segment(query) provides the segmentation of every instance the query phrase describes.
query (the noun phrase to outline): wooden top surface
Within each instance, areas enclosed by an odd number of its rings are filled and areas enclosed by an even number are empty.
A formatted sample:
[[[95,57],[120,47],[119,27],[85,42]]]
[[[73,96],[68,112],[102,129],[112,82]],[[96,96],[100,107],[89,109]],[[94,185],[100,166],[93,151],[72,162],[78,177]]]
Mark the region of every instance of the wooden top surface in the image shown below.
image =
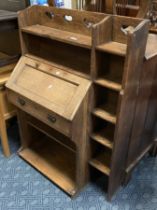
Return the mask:
[[[0,10],[0,21],[8,20],[17,18],[17,13],[15,12],[8,11],[4,10]]]

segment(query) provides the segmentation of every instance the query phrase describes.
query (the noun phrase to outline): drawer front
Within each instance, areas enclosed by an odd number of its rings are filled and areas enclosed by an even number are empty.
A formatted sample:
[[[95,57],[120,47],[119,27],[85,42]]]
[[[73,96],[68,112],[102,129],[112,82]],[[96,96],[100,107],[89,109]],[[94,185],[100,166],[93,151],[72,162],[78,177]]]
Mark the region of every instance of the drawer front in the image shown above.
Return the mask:
[[[16,93],[9,90],[8,91],[8,96],[10,101],[16,106],[22,110],[35,117],[53,128],[67,136],[70,137],[71,132],[71,122],[70,122],[54,113],[35,103]]]

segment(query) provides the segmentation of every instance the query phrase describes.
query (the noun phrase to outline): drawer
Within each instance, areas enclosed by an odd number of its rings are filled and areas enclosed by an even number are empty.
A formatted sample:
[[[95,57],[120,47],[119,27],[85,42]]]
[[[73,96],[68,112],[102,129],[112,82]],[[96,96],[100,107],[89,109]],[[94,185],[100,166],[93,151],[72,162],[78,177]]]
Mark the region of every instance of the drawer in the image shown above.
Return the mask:
[[[71,136],[71,127],[72,122],[69,121],[60,116],[53,112],[48,110],[45,108],[39,105],[16,93],[12,91],[8,90],[8,97],[11,102],[16,106],[22,110],[35,117],[48,125],[53,128],[60,132],[69,137]]]

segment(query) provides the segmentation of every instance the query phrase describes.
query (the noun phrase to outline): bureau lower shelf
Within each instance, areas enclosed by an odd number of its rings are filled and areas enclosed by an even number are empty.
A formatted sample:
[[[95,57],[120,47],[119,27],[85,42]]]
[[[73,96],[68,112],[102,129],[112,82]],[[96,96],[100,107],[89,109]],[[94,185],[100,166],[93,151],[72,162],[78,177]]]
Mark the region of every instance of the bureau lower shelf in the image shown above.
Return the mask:
[[[75,153],[70,150],[67,149],[67,148],[46,136],[45,136],[41,139],[34,140],[32,145],[19,151],[19,155],[25,160],[33,166],[47,177],[56,184],[70,195],[72,196],[75,192],[76,187],[75,172],[76,168],[75,161]]]

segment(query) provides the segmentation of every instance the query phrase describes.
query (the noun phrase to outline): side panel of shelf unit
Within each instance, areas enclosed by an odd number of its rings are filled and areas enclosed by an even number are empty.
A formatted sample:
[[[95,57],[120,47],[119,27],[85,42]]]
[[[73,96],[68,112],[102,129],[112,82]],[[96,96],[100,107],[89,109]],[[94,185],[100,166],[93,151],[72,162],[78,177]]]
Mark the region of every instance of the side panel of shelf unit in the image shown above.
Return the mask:
[[[136,109],[137,101],[139,93],[139,82],[141,74],[146,46],[148,30],[148,23],[143,23],[140,28],[136,29],[135,34],[128,34],[127,47],[127,52],[124,70],[122,89],[120,92],[120,96],[118,110],[118,117],[116,127],[115,135],[113,152],[111,164],[111,173],[109,178],[108,199],[111,199],[112,196],[121,184],[124,176],[124,169],[126,166],[126,161],[130,138],[134,121],[135,109]]]
[[[128,157],[127,164],[127,168],[129,167],[130,169],[129,170],[133,169],[136,165],[136,161],[139,157],[145,151],[147,151],[154,142],[153,134],[153,130],[155,123],[155,119],[156,113],[154,112],[155,98],[156,97],[152,98],[151,93],[152,95],[153,85],[153,81],[156,76],[155,74],[157,63],[156,59],[157,57],[151,59],[144,62],[142,74],[141,78],[141,82],[137,104],[134,123],[133,130],[130,143]],[[130,167],[128,166],[131,166],[132,165],[131,169]],[[130,172],[127,170],[126,168],[127,172]]]

